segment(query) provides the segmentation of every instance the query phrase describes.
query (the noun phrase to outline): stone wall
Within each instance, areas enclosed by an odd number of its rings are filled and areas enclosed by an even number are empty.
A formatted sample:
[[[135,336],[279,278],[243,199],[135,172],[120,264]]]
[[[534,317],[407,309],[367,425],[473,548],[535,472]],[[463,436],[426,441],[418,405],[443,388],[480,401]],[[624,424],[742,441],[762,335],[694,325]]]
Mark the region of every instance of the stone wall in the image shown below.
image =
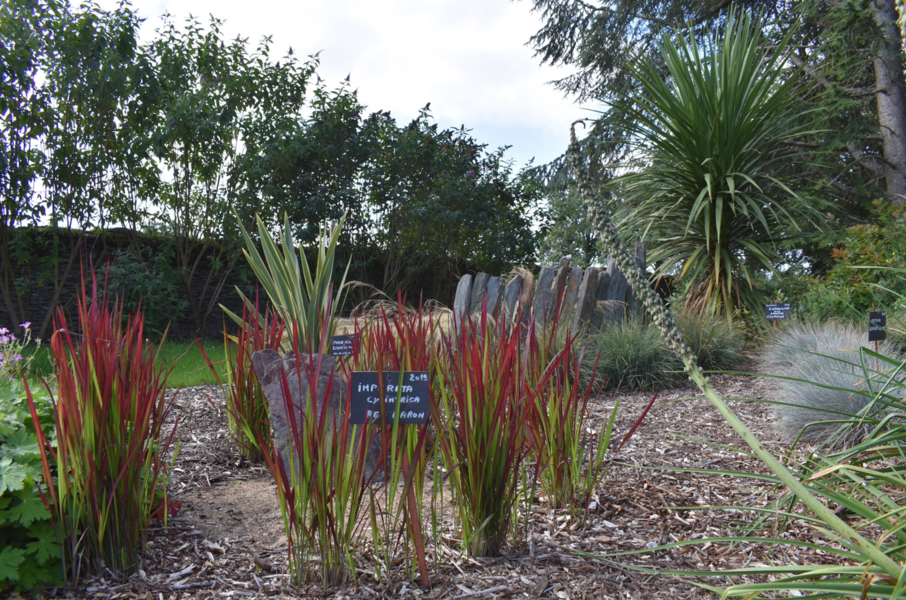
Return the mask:
[[[479,312],[486,300],[489,314],[496,317],[502,314],[508,319],[520,318],[526,320],[532,314],[541,325],[549,324],[558,315],[560,326],[569,325],[574,332],[584,325],[593,330],[600,329],[605,323],[622,321],[627,316],[641,315],[643,307],[632,291],[627,280],[612,259],[608,259],[606,268],[590,267],[584,269],[570,266],[569,258],[562,258],[558,266],[542,266],[537,277],[528,272],[517,274],[507,282],[502,278],[482,273],[465,275],[459,280],[454,301],[454,313],[459,318]],[[644,244],[636,244],[636,262],[644,271],[646,264],[646,252]]]

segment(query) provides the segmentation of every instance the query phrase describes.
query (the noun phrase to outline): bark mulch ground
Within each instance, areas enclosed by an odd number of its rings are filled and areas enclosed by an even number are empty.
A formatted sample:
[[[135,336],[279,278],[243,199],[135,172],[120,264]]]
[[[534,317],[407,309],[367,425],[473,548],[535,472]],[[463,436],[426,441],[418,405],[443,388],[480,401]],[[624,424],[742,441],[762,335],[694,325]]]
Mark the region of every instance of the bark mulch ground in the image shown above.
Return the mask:
[[[776,548],[765,544],[708,543],[606,560],[590,558],[576,551],[598,554],[637,550],[676,541],[738,535],[740,524],[752,516],[733,507],[765,504],[770,485],[736,477],[680,471],[686,469],[763,472],[758,462],[722,446],[743,447],[743,443],[696,388],[687,386],[663,391],[633,438],[625,445],[598,492],[595,508],[583,529],[566,514],[548,509],[542,499],[535,503],[526,541],[494,560],[477,560],[461,555],[448,520],[440,544],[442,559],[432,567],[432,588],[424,591],[401,574],[379,583],[366,561],[360,565],[358,584],[327,591],[315,584],[301,589],[288,585],[284,531],[273,481],[263,465],[241,460],[234,445],[228,439],[222,394],[214,386],[176,391],[172,416],[179,419],[179,449],[170,483],[173,499],[181,503],[178,515],[151,532],[149,550],[141,572],[127,579],[95,578],[78,589],[60,589],[55,595],[82,598],[173,600],[184,598],[423,598],[427,599],[504,598],[664,598],[691,599],[715,597],[686,578],[642,572],[628,567],[709,571],[766,565],[818,563],[832,560],[821,553]],[[771,450],[782,451],[783,445],[773,441],[769,408],[757,402],[735,402],[733,408]],[[769,382],[749,376],[729,375],[713,378],[717,389],[725,398],[762,398]],[[615,439],[621,439],[652,397],[647,393],[622,394]],[[597,428],[609,414],[615,397],[607,393],[592,408]],[[817,542],[805,528],[794,527],[785,534]],[[708,578],[695,581],[726,586],[727,580]],[[689,510],[685,507],[728,507]]]

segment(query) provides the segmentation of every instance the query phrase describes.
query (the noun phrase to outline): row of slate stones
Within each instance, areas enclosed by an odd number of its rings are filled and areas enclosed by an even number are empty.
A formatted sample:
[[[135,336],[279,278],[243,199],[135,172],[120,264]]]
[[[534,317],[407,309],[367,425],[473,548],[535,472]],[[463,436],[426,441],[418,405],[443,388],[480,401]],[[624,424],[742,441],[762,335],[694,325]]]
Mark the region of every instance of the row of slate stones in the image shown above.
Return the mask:
[[[502,310],[507,319],[513,319],[518,315],[526,321],[532,313],[538,322],[544,325],[552,322],[559,306],[559,321],[561,325],[571,324],[573,331],[587,323],[593,331],[599,329],[606,323],[621,320],[626,317],[641,314],[643,306],[631,289],[626,278],[612,259],[608,259],[606,268],[589,267],[585,269],[570,267],[569,258],[562,258],[558,266],[542,266],[537,277],[527,272],[516,275],[509,281],[483,273],[465,275],[459,280],[454,301],[454,312],[459,319],[482,310],[483,303],[487,302],[488,314],[496,317]],[[644,244],[636,244],[636,261],[644,271],[646,263],[646,252]]]

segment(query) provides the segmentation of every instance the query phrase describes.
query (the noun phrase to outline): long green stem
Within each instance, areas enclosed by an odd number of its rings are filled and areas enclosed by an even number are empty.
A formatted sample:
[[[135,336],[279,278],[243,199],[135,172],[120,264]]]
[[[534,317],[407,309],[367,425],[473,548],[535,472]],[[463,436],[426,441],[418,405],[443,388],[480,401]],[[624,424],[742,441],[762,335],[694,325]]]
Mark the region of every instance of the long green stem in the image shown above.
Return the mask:
[[[580,194],[588,212],[588,218],[600,237],[605,253],[612,257],[658,326],[668,346],[676,352],[689,376],[732,427],[775,474],[808,508],[830,528],[860,550],[863,555],[882,568],[890,576],[899,579],[902,568],[881,550],[856,532],[814,495],[785,466],[763,447],[749,428],[732,412],[724,401],[715,391],[699,366],[696,356],[685,343],[672,315],[666,308],[660,297],[650,287],[644,274],[622,243],[605,203],[599,201],[588,174],[583,174],[580,158],[580,149],[575,133],[575,122],[571,128],[571,141],[568,153],[571,173],[576,180]]]

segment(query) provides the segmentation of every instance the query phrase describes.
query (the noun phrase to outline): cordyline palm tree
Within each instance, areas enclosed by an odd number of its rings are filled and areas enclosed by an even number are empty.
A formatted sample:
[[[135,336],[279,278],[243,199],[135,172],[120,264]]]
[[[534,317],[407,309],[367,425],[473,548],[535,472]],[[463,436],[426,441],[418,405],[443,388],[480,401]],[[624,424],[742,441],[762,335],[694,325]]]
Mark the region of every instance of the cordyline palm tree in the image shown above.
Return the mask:
[[[629,67],[640,84],[640,93],[615,104],[615,117],[627,133],[635,156],[646,168],[615,179],[613,186],[628,199],[618,216],[622,230],[637,231],[654,247],[648,257],[658,265],[658,274],[679,274],[687,287],[687,305],[696,310],[725,313],[729,318],[737,309],[762,303],[753,283],[752,267],[759,264],[771,270],[778,243],[818,223],[819,212],[802,198],[795,165],[803,157],[791,141],[809,132],[808,117],[793,109],[802,88],[799,72],[784,68],[790,36],[768,49],[756,19],[730,14],[723,33],[700,45],[690,32],[660,39],[660,52],[669,74],[666,81],[650,59],[640,58]]]

